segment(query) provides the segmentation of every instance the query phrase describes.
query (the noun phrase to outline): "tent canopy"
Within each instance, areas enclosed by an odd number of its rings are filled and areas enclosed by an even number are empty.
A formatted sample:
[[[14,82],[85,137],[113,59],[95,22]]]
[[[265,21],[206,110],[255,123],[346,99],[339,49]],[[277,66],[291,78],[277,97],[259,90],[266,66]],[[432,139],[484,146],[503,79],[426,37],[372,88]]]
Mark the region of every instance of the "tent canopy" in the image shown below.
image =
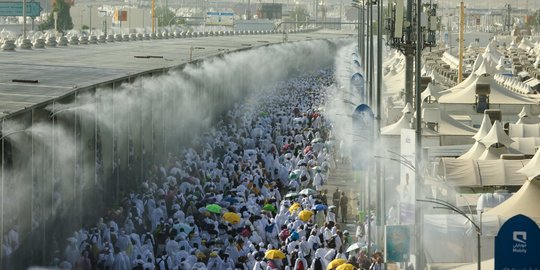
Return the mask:
[[[481,139],[479,141],[485,145],[487,147],[489,147],[495,144],[501,144],[507,147],[509,147],[514,141],[505,133],[501,124],[497,119],[488,134]]]
[[[510,124],[509,127],[509,136],[513,138],[514,137],[540,137],[540,124]]]
[[[535,154],[528,164],[523,168],[518,171],[520,173],[525,175],[530,180],[531,180],[540,176],[540,147],[536,152]]]
[[[494,160],[453,159],[443,157],[442,162],[444,173],[444,177],[449,184],[453,186],[462,187],[500,186],[521,186],[526,180],[525,176],[517,171],[525,166],[529,160],[504,160],[500,159]]]
[[[505,218],[510,218],[518,214],[522,214],[534,220],[538,224],[540,224],[540,207],[535,207],[540,204],[540,180],[536,179],[531,180],[527,180],[523,186],[510,198],[498,206],[486,212],[486,215],[497,216]]]
[[[501,85],[494,80],[492,75],[485,74],[481,76],[472,73],[471,76],[460,84],[457,85],[444,92],[443,95],[439,98],[439,102],[445,104],[451,103],[454,104],[474,104],[476,99],[476,88],[477,84],[489,84],[490,90],[489,99],[491,104],[536,104],[535,101],[521,94],[512,91]]]
[[[472,137],[477,141],[479,141],[482,139],[488,134],[492,127],[492,126],[489,115],[488,114],[484,114],[482,122],[480,128],[476,134]]]

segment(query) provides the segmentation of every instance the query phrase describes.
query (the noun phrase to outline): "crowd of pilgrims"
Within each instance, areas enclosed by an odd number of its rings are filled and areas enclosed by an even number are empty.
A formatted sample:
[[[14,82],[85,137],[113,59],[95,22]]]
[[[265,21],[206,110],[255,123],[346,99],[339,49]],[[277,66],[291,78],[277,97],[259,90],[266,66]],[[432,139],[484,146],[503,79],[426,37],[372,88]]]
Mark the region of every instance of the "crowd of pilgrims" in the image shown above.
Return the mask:
[[[123,200],[120,211],[76,232],[69,239],[61,260],[57,258],[56,265],[61,269],[107,269],[111,270],[146,269],[219,270],[316,269],[334,269],[332,262],[341,258],[356,269],[382,269],[382,255],[374,252],[369,258],[363,248],[346,251],[364,235],[360,232],[351,233],[341,229],[337,221],[340,191],[334,192],[333,199],[327,198],[327,190],[323,188],[329,172],[337,166],[334,158],[336,149],[331,122],[326,119],[321,109],[325,102],[326,88],[334,83],[333,70],[324,69],[292,79],[280,82],[269,92],[260,95],[256,101],[237,105],[211,130],[197,138],[195,144],[178,155],[170,154],[161,166],[156,166],[151,177]],[[345,192],[340,194],[342,209],[347,207]],[[342,211],[342,221],[346,218],[346,210]]]

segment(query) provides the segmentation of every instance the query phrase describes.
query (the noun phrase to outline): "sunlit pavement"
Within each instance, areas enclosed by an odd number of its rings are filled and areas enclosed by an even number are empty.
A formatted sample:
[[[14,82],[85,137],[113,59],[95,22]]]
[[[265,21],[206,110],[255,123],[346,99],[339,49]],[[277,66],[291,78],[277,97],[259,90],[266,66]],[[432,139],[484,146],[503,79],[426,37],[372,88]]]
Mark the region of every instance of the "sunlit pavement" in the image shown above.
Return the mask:
[[[358,219],[358,194],[360,190],[359,184],[355,182],[353,172],[351,169],[350,163],[341,163],[338,159],[337,168],[331,170],[326,184],[322,188],[327,190],[327,200],[329,205],[333,204],[332,201],[332,196],[337,187],[341,191],[345,191],[346,195],[349,199],[346,221],[344,225],[341,222],[341,208],[336,216],[336,220],[341,224],[343,228],[349,230],[353,235],[355,231],[350,229],[355,229],[356,224],[355,224]]]
[[[266,46],[270,44],[282,43],[284,38],[283,34],[269,34],[265,35],[217,36],[208,37],[120,42],[97,45],[72,45],[65,47],[25,50],[17,50],[13,52],[0,51],[0,117],[70,93],[80,88],[91,86],[121,78],[135,77],[140,73],[153,70],[157,73],[189,62],[191,53],[191,60],[198,60],[236,50]],[[319,31],[317,32],[287,34],[287,41],[292,42],[319,39],[328,39],[349,37],[348,33],[333,31]],[[21,80],[32,81],[35,83],[19,83],[12,80]],[[143,56],[153,56],[148,59]]]

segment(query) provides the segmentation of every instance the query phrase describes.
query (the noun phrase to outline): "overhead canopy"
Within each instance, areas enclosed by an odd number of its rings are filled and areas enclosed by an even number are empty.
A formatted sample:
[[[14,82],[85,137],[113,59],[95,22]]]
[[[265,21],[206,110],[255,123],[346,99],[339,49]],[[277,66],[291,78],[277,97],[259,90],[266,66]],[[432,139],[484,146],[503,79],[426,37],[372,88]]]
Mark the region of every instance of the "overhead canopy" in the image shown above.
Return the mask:
[[[527,165],[523,168],[519,170],[519,173],[521,173],[528,177],[527,178],[531,180],[535,178],[540,176],[540,147]]]
[[[513,141],[515,142],[510,145],[510,150],[511,150],[527,155],[534,155],[536,151],[537,147],[539,147],[540,145],[540,137],[528,137],[526,138],[516,137],[511,139],[515,140]]]
[[[426,88],[421,94],[422,101],[423,100],[427,99],[426,98],[431,96],[432,97],[436,99],[438,99],[441,95],[440,91],[441,92],[444,90],[430,82]]]
[[[385,127],[381,128],[381,135],[400,135],[402,129],[409,129],[411,128],[411,124],[412,114],[410,113],[403,113],[402,117],[395,123],[392,124]]]
[[[464,104],[475,104],[476,100],[476,86],[479,84],[489,84],[490,89],[489,100],[490,104],[536,104],[535,101],[521,94],[512,91],[501,85],[494,80],[492,75],[485,74],[481,76],[471,74],[470,81],[466,80],[468,84],[459,84],[442,93],[443,94],[439,99],[439,103]]]
[[[479,140],[482,143],[487,147],[489,147],[495,144],[501,144],[507,147],[509,147],[511,143],[515,142],[505,133],[501,124],[498,120],[496,120],[490,131],[483,138]]]
[[[474,71],[475,74],[479,76],[480,76],[484,74],[491,74],[493,75],[498,73],[499,72],[496,67],[496,64],[494,64],[498,62],[491,62],[486,60],[486,58],[482,57],[481,61],[477,68]]]
[[[516,137],[540,137],[540,124],[509,124],[509,136],[513,138]]]
[[[430,118],[438,118],[438,131],[437,131],[440,135],[461,136],[473,136],[477,131],[477,130],[452,118],[445,110],[440,109],[438,103],[423,103],[422,106],[423,110],[432,109],[427,111],[431,114],[437,114],[437,117],[431,117],[434,115],[424,117],[425,123]]]
[[[453,186],[470,187],[493,186],[521,186],[526,181],[526,177],[522,174],[516,171],[524,167],[529,160],[505,160],[501,159],[493,160],[454,159],[447,158],[443,158],[442,161],[444,172],[444,177],[449,184]]]
[[[484,114],[484,115],[480,128],[477,132],[473,137],[476,141],[478,141],[485,137],[489,132],[491,130],[492,126],[490,118],[488,114]]]
[[[483,56],[486,60],[495,63],[497,63],[499,59],[504,55],[498,51],[496,46],[495,41],[491,41],[486,47],[485,52],[484,50]]]
[[[459,157],[457,158],[460,159],[479,159],[479,157],[483,154],[486,149],[486,147],[481,143],[477,141],[476,141],[470,149],[465,153]]]
[[[473,262],[477,259],[476,248],[477,239],[476,232],[469,221],[459,214],[439,215],[425,215],[422,235],[427,264],[434,265],[438,263],[454,263]],[[497,234],[502,222],[498,217],[494,216],[482,217],[482,229],[481,242],[483,258],[488,258],[488,254],[484,253],[488,250],[493,250],[494,245],[493,236]],[[435,269],[456,269],[450,268],[438,267]],[[495,269],[492,267],[485,269]]]
[[[510,218],[518,214],[522,214],[530,218],[540,225],[540,207],[537,206],[540,204],[540,180],[536,179],[531,180],[527,180],[517,192],[507,200],[493,209],[487,211],[486,215],[498,216],[505,218]]]

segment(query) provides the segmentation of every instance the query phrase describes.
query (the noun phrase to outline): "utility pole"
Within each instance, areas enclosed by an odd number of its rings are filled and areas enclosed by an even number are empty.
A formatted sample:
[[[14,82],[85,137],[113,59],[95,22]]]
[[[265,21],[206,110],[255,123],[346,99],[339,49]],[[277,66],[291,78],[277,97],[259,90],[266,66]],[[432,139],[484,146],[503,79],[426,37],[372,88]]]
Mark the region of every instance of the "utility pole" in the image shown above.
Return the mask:
[[[460,3],[460,14],[459,43],[459,56],[458,77],[458,84],[463,81],[463,64],[464,44],[464,26],[465,28],[464,19],[464,3],[462,0]]]
[[[423,178],[421,174],[423,171],[421,167],[422,161],[422,131],[421,90],[421,60],[424,44],[421,21],[422,4],[422,0],[417,0],[416,13],[416,48],[415,79],[416,97],[415,95],[416,107],[416,131],[415,136],[416,141],[415,166],[416,170],[415,177],[415,193],[417,198],[423,195]],[[416,238],[416,265],[415,269],[424,269],[425,267],[423,241],[422,232],[423,234],[423,216],[422,209],[419,204],[415,202],[415,223],[416,230],[415,234]]]
[[[377,11],[378,18],[377,19],[377,56],[376,97],[376,132],[375,130],[376,137],[376,141],[381,139],[380,135],[382,111],[381,105],[382,103],[382,62],[382,54],[383,46],[382,46],[383,10],[382,0],[378,0]],[[382,168],[381,159],[376,159],[375,168],[377,192],[376,194],[377,198],[377,226],[384,226],[385,222],[385,188],[382,179]],[[382,155],[377,152],[378,157]]]
[[[413,41],[412,43],[413,35],[413,30],[412,26],[413,16],[413,0],[407,0],[407,4],[406,21],[406,43],[404,47],[405,63],[405,104],[413,104],[413,70],[414,54]]]

